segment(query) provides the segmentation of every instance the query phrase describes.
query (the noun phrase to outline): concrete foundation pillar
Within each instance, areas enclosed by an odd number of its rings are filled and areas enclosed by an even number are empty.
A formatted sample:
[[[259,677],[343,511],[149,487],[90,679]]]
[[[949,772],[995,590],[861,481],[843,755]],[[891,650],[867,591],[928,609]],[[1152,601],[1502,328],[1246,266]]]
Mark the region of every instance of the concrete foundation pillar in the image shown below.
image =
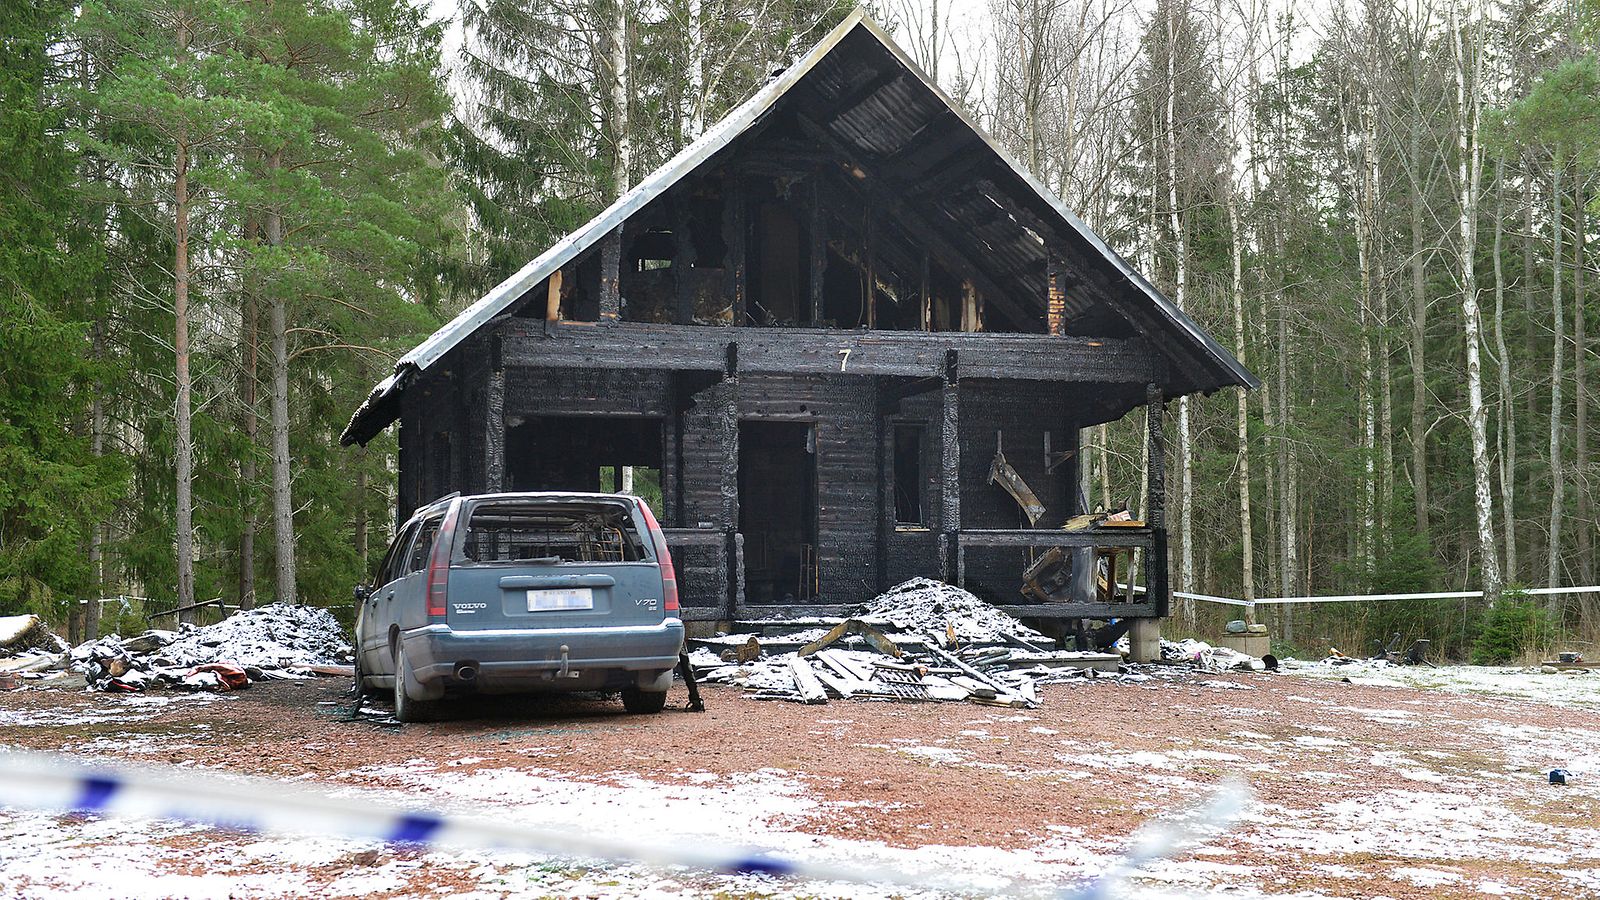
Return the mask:
[[[1143,663],[1160,661],[1160,628],[1161,620],[1157,618],[1140,618],[1133,620],[1128,633],[1129,647],[1129,661]]]

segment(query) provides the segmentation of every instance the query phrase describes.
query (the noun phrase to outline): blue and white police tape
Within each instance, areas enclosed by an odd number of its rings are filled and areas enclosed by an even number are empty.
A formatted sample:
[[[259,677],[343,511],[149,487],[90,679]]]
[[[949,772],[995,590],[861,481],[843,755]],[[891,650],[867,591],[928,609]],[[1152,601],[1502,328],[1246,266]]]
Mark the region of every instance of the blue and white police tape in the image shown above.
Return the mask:
[[[862,867],[782,857],[746,848],[719,848],[699,842],[647,842],[614,835],[590,835],[536,828],[483,816],[411,809],[363,797],[337,796],[278,781],[161,766],[90,765],[67,755],[0,751],[0,808],[192,822],[244,833],[310,834],[420,846],[474,850],[510,850],[663,867],[680,867],[725,873],[788,876],[809,880],[903,887],[956,893],[994,895],[994,884],[977,885],[944,875],[880,865]],[[1134,851],[1086,887],[1063,894],[1076,900],[1105,898],[1140,867],[1181,850],[1204,832],[1213,834],[1240,812],[1249,797],[1243,785],[1228,784],[1207,804],[1170,823],[1147,827],[1136,838]]]

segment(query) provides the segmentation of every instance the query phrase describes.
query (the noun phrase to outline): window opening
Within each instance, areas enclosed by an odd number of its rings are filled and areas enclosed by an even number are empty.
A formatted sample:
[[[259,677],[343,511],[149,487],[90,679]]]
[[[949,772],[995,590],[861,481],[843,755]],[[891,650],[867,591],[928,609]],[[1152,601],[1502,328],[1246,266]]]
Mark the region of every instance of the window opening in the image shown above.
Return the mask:
[[[923,501],[923,489],[922,452],[923,426],[914,424],[897,424],[893,431],[892,468],[894,496],[895,522],[897,526],[926,526]]]

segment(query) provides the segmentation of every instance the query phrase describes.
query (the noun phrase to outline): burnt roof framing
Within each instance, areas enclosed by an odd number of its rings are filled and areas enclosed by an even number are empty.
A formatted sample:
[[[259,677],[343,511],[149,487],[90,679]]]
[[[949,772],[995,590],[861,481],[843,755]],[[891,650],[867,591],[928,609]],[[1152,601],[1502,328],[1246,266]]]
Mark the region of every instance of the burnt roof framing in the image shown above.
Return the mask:
[[[767,155],[754,169],[784,178],[783,163],[816,171],[815,161],[828,158],[876,173],[868,190],[910,214],[899,223],[943,258],[952,275],[980,274],[990,287],[977,286],[984,299],[1019,326],[1035,326],[1045,318],[1047,277],[1052,266],[1077,281],[1069,292],[1069,333],[1117,338],[1139,333],[1157,355],[1164,398],[1260,382],[1017,164],[928,78],[877,25],[857,10],[803,56],[614,204],[489,292],[396,363],[395,373],[377,384],[342,436],[343,443],[365,442],[396,418],[406,386],[496,319],[538,294],[553,271],[575,266],[622,229],[648,231],[647,219],[671,229],[671,195],[702,192],[713,171]],[[828,141],[817,141],[828,152],[818,157],[793,137],[802,113]],[[916,269],[900,261],[901,277],[915,281]],[[958,250],[941,253],[934,241]]]

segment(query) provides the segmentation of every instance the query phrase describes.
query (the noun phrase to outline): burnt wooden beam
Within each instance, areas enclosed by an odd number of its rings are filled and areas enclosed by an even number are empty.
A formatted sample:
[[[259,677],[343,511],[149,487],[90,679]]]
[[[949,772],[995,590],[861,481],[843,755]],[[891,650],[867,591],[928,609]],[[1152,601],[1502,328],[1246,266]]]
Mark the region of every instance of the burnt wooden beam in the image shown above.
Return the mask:
[[[698,328],[625,321],[602,329],[590,323],[558,323],[546,334],[542,321],[515,320],[502,327],[502,355],[505,365],[658,370],[717,373],[725,369],[727,343],[737,343],[739,373],[881,375],[922,378],[943,376],[947,351],[964,350],[963,375],[970,378],[1137,385],[1148,384],[1157,374],[1154,354],[1143,341],[1026,334],[900,331],[850,331],[778,327]]]
[[[950,584],[961,580],[958,539],[961,528],[960,499],[960,414],[958,352],[952,349],[946,351],[942,375],[940,422],[941,457],[940,472],[940,534],[939,557],[942,579]]]
[[[725,292],[733,311],[733,326],[745,325],[747,276],[746,245],[747,241],[746,206],[743,178],[736,174],[728,174],[723,181],[723,205],[721,226],[725,252],[723,267],[725,275]]]
[[[898,413],[900,404],[903,400],[939,389],[942,385],[942,377],[925,377],[909,381],[890,382],[886,381],[881,384],[878,393],[878,406],[880,415],[894,415]]]
[[[875,205],[872,192],[868,191],[865,198],[864,219],[865,290],[866,326],[870,329],[876,329],[876,299],[877,293],[875,239]]]
[[[1055,603],[999,605],[995,609],[1021,619],[1078,619],[1149,618],[1161,615],[1151,603]]]
[[[661,419],[661,434],[662,460],[660,474],[661,506],[661,519],[664,525],[675,527],[681,523],[681,482],[682,438],[681,417],[677,411],[679,402],[678,394],[681,389],[679,373],[669,373],[667,377],[667,408],[673,412]]]
[[[602,239],[600,249],[598,294],[599,304],[599,320],[603,322],[615,322],[620,320],[621,314],[620,281],[620,271],[622,251],[622,226],[620,225]]]
[[[725,537],[726,603],[730,619],[737,617],[743,596],[742,548],[739,532],[739,502],[738,487],[739,441],[738,408],[739,404],[738,344],[730,342],[724,346],[723,390],[718,400],[716,426],[721,452],[719,471],[719,492],[721,503],[721,529]]]
[[[1153,540],[1147,567],[1149,582],[1148,596],[1159,617],[1168,615],[1170,607],[1169,567],[1165,507],[1165,455],[1166,451],[1163,420],[1165,408],[1165,398],[1159,385],[1151,383],[1146,390],[1147,431],[1149,444],[1146,522],[1152,530]]]
[[[506,374],[500,358],[500,340],[498,334],[490,337],[492,362],[485,385],[484,422],[484,456],[485,490],[490,493],[505,491],[505,454],[506,422],[505,418]]]
[[[928,251],[924,247],[921,253],[919,272],[919,330],[926,332],[932,330],[932,319],[930,273],[930,261]]]
[[[398,438],[398,468],[399,474],[396,501],[396,531],[419,505],[420,482],[424,461],[420,445],[421,425],[413,404],[402,401],[403,405],[412,408],[404,410],[401,416]]]
[[[1154,545],[1154,530],[1147,528],[1118,528],[1095,531],[1071,532],[1055,529],[969,529],[960,531],[960,545],[970,548],[1040,548],[1061,547],[1065,548],[1118,547],[1148,548]]]
[[[673,203],[673,213],[672,230],[674,238],[673,277],[675,296],[674,321],[682,326],[692,324],[694,319],[693,280],[690,273],[697,260],[691,233],[689,197],[679,195]]]
[[[965,158],[968,154],[982,154],[987,148],[963,126],[929,137],[928,132],[947,115],[958,120],[953,114],[947,111],[930,122],[928,127],[883,161],[885,170],[912,181],[927,173],[940,171],[954,160]]]
[[[878,480],[875,561],[875,592],[880,592],[888,588],[888,536],[894,528],[896,515],[895,500],[895,474],[892,470],[893,460],[893,432],[882,409],[882,395],[886,379],[874,378],[874,386],[878,399],[879,412],[875,417],[877,452],[876,463]]]
[[[830,111],[837,110],[831,114],[830,119],[837,120],[848,118],[871,102],[885,89],[906,77],[905,70],[893,65],[883,73],[872,78],[848,94],[826,105]]]
[[[811,182],[811,206],[809,212],[809,323],[815,327],[820,327],[824,319],[825,298],[824,291],[828,255],[826,217],[822,211],[820,177],[812,177]]]

